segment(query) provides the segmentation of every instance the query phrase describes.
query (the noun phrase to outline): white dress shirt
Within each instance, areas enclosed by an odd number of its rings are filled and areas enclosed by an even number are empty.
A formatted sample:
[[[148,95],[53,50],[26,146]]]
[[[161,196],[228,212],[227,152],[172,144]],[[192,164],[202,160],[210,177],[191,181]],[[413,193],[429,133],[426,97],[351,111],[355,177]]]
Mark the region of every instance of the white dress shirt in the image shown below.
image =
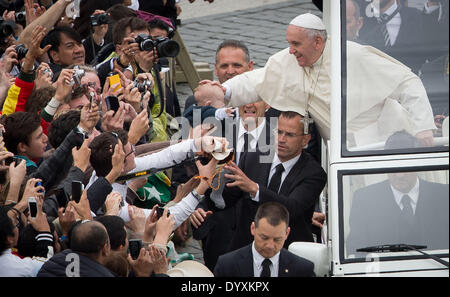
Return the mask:
[[[238,137],[236,147],[236,160],[240,160],[241,155],[244,150],[244,134],[246,133],[251,134],[252,138],[249,142],[249,151],[253,152],[256,151],[256,147],[260,136],[265,126],[265,119],[254,129],[252,131],[248,131],[245,129],[241,119],[239,119],[239,124]]]
[[[301,154],[287,161],[283,162],[280,161],[277,154],[275,152],[274,157],[270,171],[268,180],[267,185],[269,185],[272,177],[275,173],[276,171],[276,167],[279,163],[283,164],[284,170],[282,173],[280,187],[283,185],[284,180],[287,176],[291,170],[298,161],[301,156]],[[250,198],[254,201],[259,202],[259,184],[258,186],[258,190],[255,196]]]
[[[263,269],[262,264],[265,258],[259,254],[255,248],[255,244],[253,241],[252,245],[253,265],[254,277],[260,277],[261,273]],[[271,277],[278,277],[279,265],[279,260],[280,252],[279,252],[271,258],[269,260],[273,263],[269,266],[270,270],[270,273]]]
[[[399,33],[400,28],[402,21],[399,12],[398,12],[386,23],[386,27],[389,34],[390,42],[391,46],[393,46],[394,45]],[[398,6],[396,2],[394,2],[392,6],[385,11],[384,14],[388,14],[391,17],[392,14],[397,10]]]
[[[411,199],[411,204],[413,211],[414,215],[417,205],[417,204],[419,197],[419,179],[417,179],[415,186],[412,188],[410,192],[406,193],[401,192],[396,189],[391,185],[391,188],[393,192],[396,203],[398,204],[401,210],[403,210],[403,205],[401,201],[404,195],[408,195]]]

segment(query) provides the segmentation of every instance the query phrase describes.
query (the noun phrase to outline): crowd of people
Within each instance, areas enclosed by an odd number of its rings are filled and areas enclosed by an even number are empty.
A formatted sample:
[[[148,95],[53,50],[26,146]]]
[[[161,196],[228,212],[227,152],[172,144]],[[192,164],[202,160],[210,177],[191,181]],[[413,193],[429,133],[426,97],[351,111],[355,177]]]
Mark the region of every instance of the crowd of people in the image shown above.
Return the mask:
[[[328,178],[320,163],[320,138],[329,138],[330,120],[330,42],[321,19],[309,13],[300,15],[289,24],[286,34],[289,48],[271,57],[263,69],[255,69],[248,47],[240,40],[224,40],[215,52],[215,72],[219,82],[203,81],[187,101],[183,113],[179,107],[175,82],[171,79],[174,60],[180,49],[172,38],[177,27],[178,4],[173,0],[150,1],[32,1],[0,0],[0,99],[1,107],[0,132],[0,276],[92,276],[153,277],[170,275],[179,263],[200,262],[208,273],[215,276],[314,276],[314,264],[287,251],[288,245],[295,241],[320,241],[320,228],[326,216],[318,209],[318,202]],[[381,78],[384,90],[371,91],[365,88],[348,94],[349,103],[364,98],[372,103],[352,108],[350,126],[358,144],[359,128],[369,126],[378,118],[376,105],[393,99],[409,112],[413,134],[425,145],[432,145],[435,126],[433,112],[420,78],[410,69],[367,46],[352,42],[348,49],[358,61],[358,65],[349,64],[349,77],[363,81],[361,66],[369,67],[377,62],[392,68],[392,75]],[[198,273],[196,264],[178,269],[190,277]],[[170,124],[173,118],[181,119],[176,127]]]

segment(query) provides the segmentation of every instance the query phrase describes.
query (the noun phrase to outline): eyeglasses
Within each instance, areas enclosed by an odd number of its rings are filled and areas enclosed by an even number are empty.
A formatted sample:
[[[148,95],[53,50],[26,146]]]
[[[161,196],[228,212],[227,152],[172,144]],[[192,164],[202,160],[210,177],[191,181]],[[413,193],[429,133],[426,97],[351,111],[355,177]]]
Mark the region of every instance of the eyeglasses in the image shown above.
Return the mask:
[[[288,138],[292,138],[302,136],[306,135],[302,133],[303,134],[297,134],[289,132],[287,132],[280,130],[276,128],[273,131],[274,135],[280,136],[284,135]]]
[[[86,84],[82,84],[81,87],[83,87],[87,89],[87,88],[91,88],[98,94],[96,95],[101,95],[102,91],[101,88],[97,88],[96,82],[89,82]]]

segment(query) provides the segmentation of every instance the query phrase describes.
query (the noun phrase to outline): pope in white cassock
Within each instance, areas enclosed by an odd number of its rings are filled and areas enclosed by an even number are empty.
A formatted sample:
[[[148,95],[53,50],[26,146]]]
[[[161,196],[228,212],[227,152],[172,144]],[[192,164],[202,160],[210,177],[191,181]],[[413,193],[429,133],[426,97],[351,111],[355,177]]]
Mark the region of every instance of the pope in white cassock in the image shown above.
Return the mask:
[[[430,104],[421,80],[406,66],[375,48],[347,41],[347,130],[350,147],[385,141],[395,131],[404,129],[419,138],[426,145],[432,146],[433,142],[432,130],[436,129]],[[295,111],[303,115],[308,114],[312,117],[324,139],[329,139],[330,124],[330,62],[331,58],[330,43],[325,27],[321,19],[313,14],[307,13],[296,17],[287,28],[286,37],[290,47],[270,57],[265,67],[238,75],[223,84],[225,96],[231,106],[239,106],[262,100],[277,109]]]

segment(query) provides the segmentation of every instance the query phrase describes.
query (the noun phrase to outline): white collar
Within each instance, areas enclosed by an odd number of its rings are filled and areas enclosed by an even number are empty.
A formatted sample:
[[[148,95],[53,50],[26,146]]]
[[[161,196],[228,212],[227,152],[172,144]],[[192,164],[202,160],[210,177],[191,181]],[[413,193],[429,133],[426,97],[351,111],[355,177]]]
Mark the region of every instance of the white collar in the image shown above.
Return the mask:
[[[419,180],[418,177],[415,185],[408,193],[404,193],[399,191],[392,186],[392,184],[390,185],[393,192],[396,203],[399,205],[400,209],[403,209],[403,205],[402,205],[401,201],[404,195],[408,195],[411,199],[412,206],[414,211],[415,211],[417,204],[419,196]]]
[[[254,129],[251,131],[247,131],[244,126],[242,122],[242,119],[239,119],[239,124],[238,139],[239,139],[246,133],[248,133],[252,135],[254,139],[254,140],[258,141],[259,138],[265,126],[265,118],[263,118],[263,119],[259,125]]]
[[[397,10],[398,6],[395,0],[393,4],[393,5],[387,9],[384,13],[389,15],[390,16]]]
[[[283,164],[284,170],[283,174],[284,173],[287,175],[294,166],[297,163],[301,156],[301,153],[297,156],[287,161],[283,162],[280,161],[278,157],[277,153],[275,153],[271,168],[271,170],[274,170],[279,163]]]
[[[262,268],[262,262],[267,258],[265,258],[261,255],[259,253],[255,248],[255,242],[253,241],[252,245],[252,249],[253,259],[254,263],[258,269],[259,270],[263,269]],[[274,267],[279,260],[280,252],[279,252],[269,259],[272,263],[272,267]]]

